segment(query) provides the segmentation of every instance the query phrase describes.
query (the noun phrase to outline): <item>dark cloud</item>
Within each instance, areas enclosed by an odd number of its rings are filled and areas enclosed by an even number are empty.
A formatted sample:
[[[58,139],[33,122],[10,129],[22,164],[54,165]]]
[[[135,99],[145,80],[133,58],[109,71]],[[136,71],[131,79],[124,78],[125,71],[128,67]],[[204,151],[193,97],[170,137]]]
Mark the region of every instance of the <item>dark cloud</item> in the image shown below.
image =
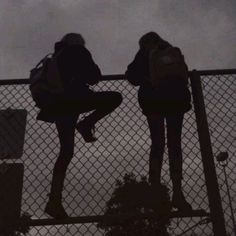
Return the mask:
[[[18,78],[28,76],[28,72],[42,56],[53,49],[53,43],[68,32],[81,32],[87,41],[87,46],[92,52],[95,59],[101,68],[104,74],[117,73],[123,73],[127,65],[132,59],[138,47],[137,42],[140,36],[147,31],[154,30],[172,43],[181,47],[185,55],[190,68],[205,69],[214,68],[231,68],[236,67],[236,50],[235,46],[236,36],[235,32],[236,26],[235,1],[204,1],[184,0],[180,2],[171,0],[151,0],[147,2],[139,0],[134,1],[102,0],[79,1],[71,0],[42,0],[38,1],[24,0],[15,1],[11,0],[2,0],[0,4],[0,30],[1,34],[0,53],[0,72],[1,78]]]

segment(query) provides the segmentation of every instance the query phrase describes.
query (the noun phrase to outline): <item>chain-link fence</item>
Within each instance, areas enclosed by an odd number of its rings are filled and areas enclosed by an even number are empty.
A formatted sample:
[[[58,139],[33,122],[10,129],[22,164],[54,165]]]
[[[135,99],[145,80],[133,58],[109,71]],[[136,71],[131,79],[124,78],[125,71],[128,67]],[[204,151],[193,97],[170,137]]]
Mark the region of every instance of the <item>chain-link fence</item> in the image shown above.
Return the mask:
[[[110,199],[116,179],[122,179],[125,174],[132,172],[137,176],[147,176],[150,147],[149,132],[146,119],[142,114],[137,101],[137,89],[124,80],[101,81],[94,89],[98,91],[119,91],[123,96],[123,102],[114,112],[96,124],[96,134],[98,141],[92,144],[84,142],[77,132],[75,140],[75,153],[67,172],[63,196],[65,209],[70,216],[81,216],[102,215],[106,202]],[[59,142],[54,124],[42,122],[35,119],[38,111],[31,98],[27,84],[15,84],[9,81],[0,86],[0,109],[26,109],[28,113],[23,157],[21,159],[25,166],[22,205],[22,212],[27,212],[34,218],[41,219],[47,217],[44,212],[52,176],[52,170],[59,151]],[[236,206],[235,162],[234,158],[235,150],[235,110],[236,99],[235,95],[236,81],[236,72],[228,74],[226,70],[225,74],[219,74],[203,73],[202,80],[206,109],[214,155],[226,150],[229,154],[229,162],[226,168],[234,210]],[[186,197],[194,209],[203,209],[209,212],[208,201],[194,112],[193,109],[185,114],[182,138],[182,143],[184,162],[183,168],[184,174],[183,188]],[[29,235],[94,235],[98,236],[103,235],[103,231],[97,228],[95,223],[79,224],[31,227]],[[223,171],[220,165],[216,163],[217,173],[228,235],[233,235],[233,227],[228,198]],[[202,219],[195,217],[190,218],[172,219],[169,229],[170,235],[178,235],[197,224]],[[199,224],[184,235],[212,235],[212,224]],[[167,156],[165,152],[162,176],[163,181],[171,189]]]
[[[234,217],[236,212],[236,174],[235,170],[236,164],[235,156],[236,150],[236,89],[236,75],[224,73],[220,74],[203,72],[201,76],[206,109],[210,133],[213,152],[216,157],[220,152],[227,151],[229,154],[229,160],[226,169],[227,178],[230,188]],[[219,184],[227,231],[232,235],[234,231],[232,218],[226,185],[226,181],[223,168],[220,164],[216,162],[216,170]]]

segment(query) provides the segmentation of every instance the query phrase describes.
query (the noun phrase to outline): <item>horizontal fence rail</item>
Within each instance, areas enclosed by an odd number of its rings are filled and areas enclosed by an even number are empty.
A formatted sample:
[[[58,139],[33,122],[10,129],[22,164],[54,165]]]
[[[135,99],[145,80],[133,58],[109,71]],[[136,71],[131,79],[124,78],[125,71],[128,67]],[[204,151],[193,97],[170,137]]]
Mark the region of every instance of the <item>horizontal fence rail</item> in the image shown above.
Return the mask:
[[[210,75],[232,75],[236,74],[236,69],[220,69],[216,70],[203,70],[197,71],[200,76],[205,75],[205,76]],[[22,79],[0,79],[0,85],[6,85],[23,84],[29,84],[29,79],[25,78],[20,78]],[[125,78],[124,74],[116,74],[112,75],[103,75],[102,78],[103,81],[118,80],[124,80]],[[193,71],[189,71],[189,74],[193,73],[191,72]]]
[[[149,214],[145,213],[144,214],[126,215],[122,214],[115,216],[116,215],[104,216],[90,216],[74,217],[70,217],[66,219],[46,219],[22,220],[18,222],[19,225],[36,226],[41,226],[58,225],[73,224],[94,223],[105,221],[110,221],[114,223],[112,224],[116,224],[120,222],[125,220],[144,219],[154,219],[158,217],[154,214]],[[171,218],[189,218],[189,214],[188,213],[180,212],[172,212],[172,213],[164,217]],[[191,217],[210,217],[210,214],[205,212],[206,211],[199,210],[195,210],[191,215]]]
[[[96,222],[102,219],[106,202],[109,200],[114,189],[115,181],[123,178],[126,173],[132,172],[138,177],[147,176],[150,144],[149,133],[146,120],[139,107],[137,100],[137,87],[133,87],[125,80],[124,75],[104,75],[102,81],[92,88],[96,91],[119,91],[123,97],[123,102],[116,110],[96,125],[96,134],[99,140],[94,144],[84,143],[78,133],[75,138],[75,154],[67,172],[63,196],[65,209],[71,217],[64,221],[52,219],[45,219],[44,210],[50,186],[52,175],[52,170],[59,151],[59,142],[54,124],[42,122],[35,119],[38,111],[31,98],[28,87],[29,79],[0,80],[0,110],[9,108],[18,109],[26,109],[28,113],[24,150],[21,160],[25,167],[22,201],[22,212],[28,212],[33,218],[27,223],[32,226],[29,235],[93,235],[97,236],[104,235],[103,230],[97,228]],[[236,68],[226,70],[211,70],[197,71],[201,78],[208,122],[214,156],[223,151],[227,151],[229,155],[226,170],[232,202],[233,209],[236,209],[236,195],[235,170],[236,166],[235,155],[236,147],[235,143],[236,85]],[[168,229],[171,235],[179,235],[184,232],[190,233],[185,235],[212,235],[213,230],[211,224],[198,224],[200,217],[209,217],[209,206],[206,189],[194,111],[192,110],[185,114],[182,139],[182,143],[184,162],[183,168],[184,176],[183,190],[188,202],[197,210],[193,216],[172,214],[170,227]],[[226,188],[224,171],[219,163],[215,162],[227,231],[229,235],[233,235],[232,215],[229,206],[228,192]],[[171,189],[167,151],[165,151],[162,176],[163,182]],[[67,227],[63,224],[76,224]],[[79,119],[87,115],[83,114]],[[192,227],[191,231],[187,231]]]

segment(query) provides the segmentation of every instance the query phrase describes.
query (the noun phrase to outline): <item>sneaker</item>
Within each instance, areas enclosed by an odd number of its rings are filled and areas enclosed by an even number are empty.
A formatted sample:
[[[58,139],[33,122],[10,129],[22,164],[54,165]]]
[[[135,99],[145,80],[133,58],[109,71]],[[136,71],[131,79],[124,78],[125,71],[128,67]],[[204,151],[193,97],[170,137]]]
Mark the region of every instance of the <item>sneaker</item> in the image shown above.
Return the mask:
[[[186,200],[183,194],[184,193],[179,194],[175,194],[174,192],[172,199],[172,205],[173,207],[178,209],[180,211],[192,211],[192,207],[191,206]]]
[[[76,126],[77,131],[79,132],[85,141],[86,142],[94,142],[98,139],[94,136],[95,130],[94,124],[93,126],[89,125],[84,121],[80,121],[82,122],[78,122]]]
[[[63,207],[61,203],[62,202],[54,201],[49,201],[46,206],[45,210],[45,214],[46,213],[50,216],[56,219],[60,219],[67,218],[69,217]]]

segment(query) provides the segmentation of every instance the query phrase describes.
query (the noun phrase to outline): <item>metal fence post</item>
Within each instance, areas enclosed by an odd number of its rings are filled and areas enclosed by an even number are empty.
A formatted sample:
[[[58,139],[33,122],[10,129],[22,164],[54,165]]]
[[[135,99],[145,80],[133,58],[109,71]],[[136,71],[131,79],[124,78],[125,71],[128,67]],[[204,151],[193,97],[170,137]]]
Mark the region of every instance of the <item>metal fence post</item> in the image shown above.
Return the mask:
[[[14,163],[8,164],[3,162],[0,166],[0,235],[3,235],[1,231],[8,230],[10,226],[13,230],[16,225],[16,224],[20,217],[21,213],[21,207],[22,193],[23,183],[24,167],[22,163]]]
[[[206,184],[209,203],[210,212],[210,216],[212,221],[213,227],[213,232],[215,236],[227,236],[224,217],[221,200],[215,167],[213,154],[210,137],[205,107],[200,76],[196,70],[193,70],[190,74],[191,85],[192,91],[193,101],[196,118],[198,135],[199,137],[200,147]]]

